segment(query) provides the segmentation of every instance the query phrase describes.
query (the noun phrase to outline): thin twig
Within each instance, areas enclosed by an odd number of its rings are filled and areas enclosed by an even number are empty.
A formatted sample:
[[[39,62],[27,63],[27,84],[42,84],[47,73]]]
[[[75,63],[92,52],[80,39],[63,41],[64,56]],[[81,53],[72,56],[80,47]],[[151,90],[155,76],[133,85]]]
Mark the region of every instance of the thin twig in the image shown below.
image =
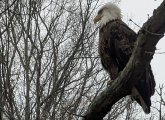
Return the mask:
[[[146,51],[145,53],[152,54],[165,54],[165,52],[157,52],[153,53],[155,52],[150,52]]]
[[[78,117],[83,117],[84,119],[85,116],[74,113],[69,112],[67,111],[68,114],[71,114]]]
[[[14,0],[16,1],[12,1],[14,2],[3,11],[0,13],[0,16],[8,10],[9,10],[9,8],[13,6],[17,0]]]
[[[136,23],[131,19],[128,20],[130,21],[136,25],[136,26],[150,34],[160,36],[164,36],[164,34],[155,33],[151,32],[146,29],[143,28]]]

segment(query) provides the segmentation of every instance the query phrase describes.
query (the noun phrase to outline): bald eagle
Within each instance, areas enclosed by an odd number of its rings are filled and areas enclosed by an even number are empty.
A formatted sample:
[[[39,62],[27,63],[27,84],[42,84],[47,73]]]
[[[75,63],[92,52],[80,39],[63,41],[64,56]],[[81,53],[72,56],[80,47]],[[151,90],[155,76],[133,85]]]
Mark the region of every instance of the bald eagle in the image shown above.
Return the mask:
[[[97,15],[94,19],[94,23],[99,23],[100,30],[99,31],[99,54],[101,58],[101,62],[104,69],[110,74],[111,82],[116,79],[119,73],[123,70],[127,63],[128,62],[133,50],[135,42],[136,42],[137,38],[137,34],[124,23],[121,19],[121,11],[119,7],[114,4],[110,3],[107,3],[99,10]],[[150,99],[153,94],[154,94],[155,90],[155,82],[153,74],[151,68],[150,64],[146,64],[144,72],[142,76],[139,76],[138,81],[133,85],[131,93],[131,97],[139,103],[143,109],[143,110],[146,114],[150,113],[151,99]]]

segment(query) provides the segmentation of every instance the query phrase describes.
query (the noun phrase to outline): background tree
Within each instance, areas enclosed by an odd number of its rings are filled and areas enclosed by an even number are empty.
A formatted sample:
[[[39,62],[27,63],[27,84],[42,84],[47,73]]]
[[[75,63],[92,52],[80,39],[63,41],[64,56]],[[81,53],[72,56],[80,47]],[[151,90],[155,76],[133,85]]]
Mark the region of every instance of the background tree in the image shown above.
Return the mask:
[[[109,78],[107,74],[100,65],[100,62],[97,49],[98,35],[98,29],[94,27],[93,22],[93,16],[92,16],[99,5],[99,0],[44,0],[46,1],[40,0],[1,0],[0,3],[0,76],[0,119],[11,120],[34,120],[32,119],[41,120],[49,119],[62,120],[76,120],[81,118],[91,103],[99,94],[102,91],[106,88],[106,83]],[[137,112],[134,104],[128,98],[124,98],[114,105],[112,109],[105,118],[112,120],[115,119],[130,119],[134,117]]]

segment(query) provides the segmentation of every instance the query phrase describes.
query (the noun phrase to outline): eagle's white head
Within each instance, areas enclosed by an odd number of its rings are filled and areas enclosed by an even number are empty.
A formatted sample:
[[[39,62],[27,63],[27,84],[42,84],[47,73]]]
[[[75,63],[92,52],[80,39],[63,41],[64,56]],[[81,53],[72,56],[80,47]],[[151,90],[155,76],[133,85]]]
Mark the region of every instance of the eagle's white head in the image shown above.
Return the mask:
[[[121,13],[121,12],[120,8],[116,5],[112,3],[108,3],[106,4],[102,7],[100,9],[98,12],[97,16],[94,18],[94,23],[100,22],[99,23],[100,27],[104,26],[107,22],[112,21],[110,20],[121,19],[122,18]]]

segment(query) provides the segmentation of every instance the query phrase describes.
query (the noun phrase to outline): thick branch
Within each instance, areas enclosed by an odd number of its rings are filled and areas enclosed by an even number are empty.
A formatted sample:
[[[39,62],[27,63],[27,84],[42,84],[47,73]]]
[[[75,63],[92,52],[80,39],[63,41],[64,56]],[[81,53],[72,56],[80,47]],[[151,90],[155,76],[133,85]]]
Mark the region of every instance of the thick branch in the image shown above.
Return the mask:
[[[139,32],[136,45],[134,49],[133,53],[128,63],[124,69],[118,77],[113,83],[111,86],[106,88],[91,104],[86,112],[84,117],[83,120],[102,120],[105,115],[110,111],[112,106],[119,100],[123,97],[130,94],[130,91],[133,85],[136,81],[135,80],[143,71],[145,64],[150,62],[153,57],[155,51],[155,47],[158,42],[164,35],[163,35],[165,31],[165,1],[163,1],[161,5],[155,10],[154,9],[153,15],[143,26]]]

